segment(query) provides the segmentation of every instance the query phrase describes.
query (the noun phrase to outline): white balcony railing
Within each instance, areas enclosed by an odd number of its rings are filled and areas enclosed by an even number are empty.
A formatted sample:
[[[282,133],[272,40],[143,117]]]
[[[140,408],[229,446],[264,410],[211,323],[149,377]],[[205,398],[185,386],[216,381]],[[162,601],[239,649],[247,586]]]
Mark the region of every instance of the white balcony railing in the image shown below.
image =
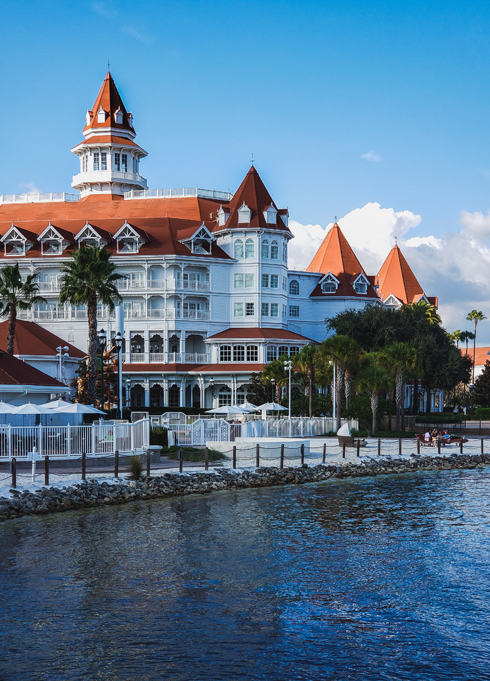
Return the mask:
[[[55,292],[59,292],[61,287],[59,281],[53,281],[47,282],[42,281],[38,282],[39,291],[43,293]]]
[[[148,288],[150,289],[154,289],[163,290],[165,287],[165,281],[162,277],[161,279],[149,279],[148,282]]]
[[[22,194],[0,195],[0,204],[13,203],[27,203],[50,202],[76,202],[80,198],[78,194],[71,194],[62,192],[60,193],[44,193]]]
[[[153,309],[149,308],[148,313],[149,318],[164,318],[165,316],[165,309],[161,308],[162,309]]]
[[[150,362],[153,363],[163,363],[164,361],[164,353],[150,353]]]
[[[145,354],[143,353],[133,353],[133,351],[130,355],[130,362],[133,363],[141,363],[145,362]]]
[[[134,183],[146,189],[147,185],[146,179],[135,173],[130,173],[112,170],[105,170],[101,171],[90,171],[78,173],[72,177],[72,186],[75,187],[92,182],[98,182],[102,183],[106,182],[119,181]]]
[[[171,320],[175,319],[206,320],[210,320],[210,312],[206,310],[178,310],[173,308],[163,309],[129,309],[125,308],[124,313],[124,319],[166,319]],[[70,309],[60,308],[49,310],[30,310],[18,312],[18,318],[25,320],[76,320],[80,321],[87,320],[87,309]],[[97,319],[101,320],[114,319],[114,312],[110,314],[107,308],[97,311]]]
[[[185,353],[184,358],[184,363],[193,363],[198,364],[196,363],[202,364],[209,363],[210,359],[208,353]]]
[[[166,280],[167,288],[171,290],[180,290],[203,291],[210,291],[210,282],[206,281],[191,281],[172,278],[169,278]]]
[[[168,363],[181,363],[181,357],[182,357],[180,353],[168,353]]]
[[[124,200],[158,198],[172,198],[197,197],[229,201],[233,198],[233,194],[229,192],[213,190],[209,190],[200,188],[179,188],[171,189],[138,190],[132,190],[124,193]]]
[[[143,280],[138,280],[122,279],[116,281],[116,286],[118,290],[144,290],[146,287],[146,282]]]

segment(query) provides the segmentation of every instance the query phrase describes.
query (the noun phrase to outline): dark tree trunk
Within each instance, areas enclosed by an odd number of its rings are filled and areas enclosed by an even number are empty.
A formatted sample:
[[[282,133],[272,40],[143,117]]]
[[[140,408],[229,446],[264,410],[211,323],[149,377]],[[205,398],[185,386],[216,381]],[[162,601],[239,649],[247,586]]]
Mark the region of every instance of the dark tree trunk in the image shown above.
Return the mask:
[[[312,417],[313,407],[313,378],[310,374],[309,381],[309,414],[310,418]]]
[[[87,403],[94,405],[96,402],[97,358],[97,348],[98,344],[97,331],[97,298],[95,293],[92,293],[87,306],[88,330],[88,369],[87,392]]]
[[[372,433],[374,437],[377,429],[377,413],[378,401],[379,397],[377,392],[373,391],[371,394],[371,398],[372,420]]]
[[[341,400],[343,383],[344,375],[344,365],[341,363],[337,363],[336,390],[337,393],[336,398],[337,418],[336,429],[338,431],[341,426]]]
[[[9,316],[8,326],[7,343],[7,353],[13,356],[14,352],[14,347],[16,324],[16,308],[13,304],[10,309]]]

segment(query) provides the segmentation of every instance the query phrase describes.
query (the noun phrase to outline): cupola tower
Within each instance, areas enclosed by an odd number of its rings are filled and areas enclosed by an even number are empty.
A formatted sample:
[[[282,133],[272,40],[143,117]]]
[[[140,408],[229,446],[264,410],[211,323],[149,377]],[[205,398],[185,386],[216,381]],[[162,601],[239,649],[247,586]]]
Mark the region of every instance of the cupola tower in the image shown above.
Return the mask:
[[[86,123],[82,133],[86,139],[71,150],[80,158],[80,172],[73,177],[72,187],[80,191],[82,198],[92,195],[106,195],[116,197],[122,197],[126,191],[134,189],[147,189],[147,180],[140,175],[139,166],[140,159],[147,156],[147,152],[137,145],[134,141],[136,135],[132,113],[126,110],[110,72],[108,72],[92,109],[86,112]]]

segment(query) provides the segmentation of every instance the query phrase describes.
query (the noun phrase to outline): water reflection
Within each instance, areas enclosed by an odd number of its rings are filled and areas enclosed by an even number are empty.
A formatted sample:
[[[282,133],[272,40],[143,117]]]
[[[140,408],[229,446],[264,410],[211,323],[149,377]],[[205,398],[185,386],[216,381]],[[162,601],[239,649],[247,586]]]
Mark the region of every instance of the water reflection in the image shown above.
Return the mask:
[[[485,470],[371,479],[190,497],[14,521],[0,526],[0,573],[3,606],[0,612],[0,680],[54,679],[278,679],[488,679],[489,637],[487,623],[489,612],[490,507],[489,502],[490,471]]]

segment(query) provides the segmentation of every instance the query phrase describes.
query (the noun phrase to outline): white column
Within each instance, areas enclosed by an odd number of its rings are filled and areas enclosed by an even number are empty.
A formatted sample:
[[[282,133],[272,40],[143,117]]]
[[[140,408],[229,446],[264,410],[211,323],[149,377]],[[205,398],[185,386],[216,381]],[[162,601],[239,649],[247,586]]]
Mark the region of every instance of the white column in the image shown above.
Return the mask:
[[[180,404],[181,408],[186,406],[185,401],[185,391],[186,383],[185,379],[181,379],[180,388]]]

